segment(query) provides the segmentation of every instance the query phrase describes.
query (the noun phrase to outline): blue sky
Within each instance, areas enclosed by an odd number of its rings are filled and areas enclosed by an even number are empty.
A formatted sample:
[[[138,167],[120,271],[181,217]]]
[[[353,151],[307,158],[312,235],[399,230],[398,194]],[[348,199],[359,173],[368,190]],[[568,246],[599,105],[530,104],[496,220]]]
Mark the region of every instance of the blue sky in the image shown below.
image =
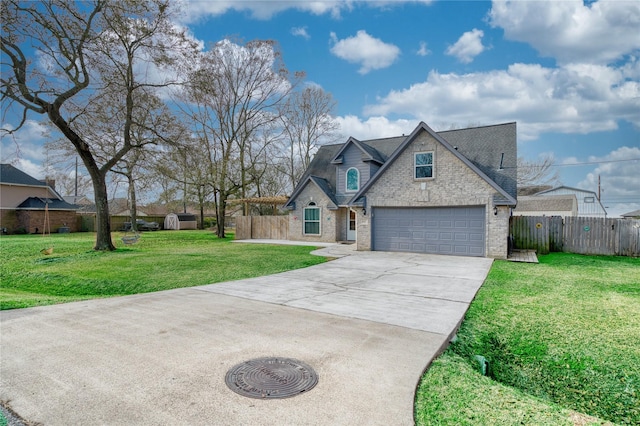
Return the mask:
[[[278,41],[287,69],[306,72],[306,83],[319,85],[337,100],[336,113],[344,140],[349,136],[365,139],[410,133],[421,120],[436,130],[517,121],[519,155],[531,161],[545,155],[553,155],[563,185],[596,191],[600,174],[603,202],[612,217],[640,207],[640,1],[528,1],[506,2],[465,1],[312,1],[183,1],[182,25],[188,26],[194,37],[207,44],[231,37],[239,40],[270,39]],[[25,169],[38,166],[36,143],[33,158],[28,158],[30,144],[24,144],[23,161]]]

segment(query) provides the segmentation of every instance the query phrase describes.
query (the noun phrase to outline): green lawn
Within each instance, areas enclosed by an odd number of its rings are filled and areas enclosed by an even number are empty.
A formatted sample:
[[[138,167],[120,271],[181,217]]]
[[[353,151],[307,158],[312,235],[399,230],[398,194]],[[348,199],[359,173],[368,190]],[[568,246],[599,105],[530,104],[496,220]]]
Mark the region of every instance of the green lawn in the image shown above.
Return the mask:
[[[326,258],[310,255],[310,247],[231,243],[232,238],[219,239],[209,231],[158,231],[142,233],[138,243],[127,247],[121,242],[122,233],[114,233],[113,238],[118,250],[111,252],[94,252],[95,235],[91,233],[57,234],[45,237],[35,235],[5,236],[0,237],[0,309],[21,308],[95,298],[125,295],[207,284],[270,274],[305,267],[324,262]],[[42,255],[39,250],[53,245],[53,255]]]
[[[541,256],[539,265],[496,261],[485,283],[471,305],[454,343],[430,368],[423,378],[416,397],[416,419],[419,424],[583,424],[598,423],[597,419],[577,414],[582,413],[619,424],[640,424],[640,258],[585,256],[561,253]],[[474,355],[483,355],[489,362],[489,377],[482,376]]]
[[[416,397],[416,420],[419,425],[444,424],[467,425],[490,424],[598,424],[603,419],[619,424],[640,424],[640,259],[564,254],[541,256],[539,265],[496,261],[487,279],[467,313],[455,343],[433,363],[421,381]],[[120,241],[121,233],[113,233],[118,250],[111,252],[94,252],[94,234],[57,234],[49,236],[1,236],[0,241],[0,308],[5,309],[26,307],[192,286],[264,275],[319,264],[327,259],[309,254],[310,247],[231,243],[231,239],[218,239],[209,231],[159,231],[144,233],[137,244],[127,247]],[[474,355],[483,355],[489,362],[489,377],[480,375]],[[47,257],[39,250],[52,245],[55,251]]]

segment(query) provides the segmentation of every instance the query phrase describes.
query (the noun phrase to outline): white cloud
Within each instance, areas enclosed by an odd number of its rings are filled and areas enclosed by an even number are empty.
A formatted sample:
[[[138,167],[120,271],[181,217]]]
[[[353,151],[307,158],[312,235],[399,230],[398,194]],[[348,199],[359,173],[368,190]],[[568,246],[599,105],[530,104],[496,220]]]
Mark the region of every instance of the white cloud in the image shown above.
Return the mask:
[[[390,66],[400,55],[400,49],[395,45],[386,43],[379,39],[372,37],[364,30],[359,30],[355,36],[340,40],[338,40],[334,32],[330,34],[331,39],[335,44],[330,50],[334,55],[351,63],[359,63],[362,67],[357,71],[361,74],[366,74],[372,70],[385,68]]]
[[[183,21],[188,22],[194,22],[209,16],[219,16],[229,11],[248,12],[253,19],[264,20],[270,19],[275,15],[287,10],[292,9],[317,15],[329,14],[333,19],[340,19],[343,11],[352,11],[356,5],[382,9],[386,9],[406,3],[421,3],[427,5],[433,0],[388,0],[384,1],[378,0],[369,1],[339,0],[315,1],[303,0],[219,0],[214,1],[200,0],[179,0],[180,5],[184,12]]]
[[[546,68],[536,64],[512,64],[508,69],[465,74],[430,72],[426,81],[414,84],[405,89],[392,91],[364,109],[364,114],[373,116],[394,114],[419,118],[429,123],[443,123],[445,127],[452,124],[482,123],[487,124],[511,121],[517,121],[520,140],[536,139],[541,133],[553,132],[568,133],[584,133],[616,129],[618,120],[626,120],[640,128],[640,82],[629,81],[619,69],[604,66],[586,65],[573,65],[562,68]]]
[[[633,147],[623,146],[602,157],[591,156],[586,160],[590,162],[603,162],[595,167],[582,181],[578,183],[578,187],[591,190],[597,192],[599,177],[601,188],[601,199],[607,210],[610,217],[614,217],[635,209],[640,208],[640,172],[640,147]],[[633,159],[639,159],[636,161],[628,161]]]
[[[620,58],[624,55],[633,54],[640,49],[640,1],[602,1],[586,4],[582,0],[550,1],[494,1],[489,16],[490,25],[503,29],[507,39],[528,43],[543,55],[555,58],[559,63],[580,62],[605,64]]]
[[[16,165],[23,165],[31,171],[36,171],[36,164],[40,164],[46,159],[46,153],[43,145],[49,138],[49,129],[46,124],[33,120],[27,120],[22,127],[14,133],[9,134],[4,131],[0,131],[1,136],[0,141],[0,161],[3,163],[10,163]],[[13,130],[15,127],[6,123],[1,127],[6,130]],[[24,171],[30,174],[27,170],[20,168]]]
[[[343,137],[343,141],[351,137],[361,140],[373,139],[397,136],[411,133],[419,123],[419,120],[414,120],[400,119],[392,121],[383,116],[371,117],[364,121],[356,116],[349,115],[342,117],[336,117],[336,121],[340,124],[340,128],[339,132]]]
[[[314,1],[300,0],[278,1],[224,0],[209,1],[201,0],[181,0],[181,7],[185,14],[183,19],[187,22],[194,22],[212,16],[217,16],[222,15],[230,11],[248,12],[253,19],[262,20],[266,20],[270,19],[275,15],[287,10],[292,9],[310,13],[316,15],[330,14],[335,19],[340,18],[341,11],[346,10],[351,10],[353,6],[352,1],[348,0],[328,1]]]
[[[291,34],[295,36],[299,36],[304,38],[308,40],[309,38],[310,40],[310,36],[307,31],[307,27],[293,27],[291,30]]]
[[[431,52],[427,47],[427,43],[423,41],[421,41],[419,45],[420,46],[416,53],[419,56],[426,56],[430,54]]]
[[[484,32],[475,28],[471,31],[465,32],[454,45],[448,47],[445,53],[450,56],[454,56],[461,62],[467,64],[473,61],[474,58],[485,50],[485,48],[482,43],[482,37],[484,36]]]

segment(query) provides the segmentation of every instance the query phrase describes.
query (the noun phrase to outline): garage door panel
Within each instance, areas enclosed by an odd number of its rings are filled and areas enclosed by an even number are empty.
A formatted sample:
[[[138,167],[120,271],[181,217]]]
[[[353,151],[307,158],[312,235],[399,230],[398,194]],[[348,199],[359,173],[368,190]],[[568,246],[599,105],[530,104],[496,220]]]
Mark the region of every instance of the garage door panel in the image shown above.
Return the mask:
[[[455,241],[459,242],[470,241],[470,237],[469,234],[463,233],[458,233],[460,232],[456,233],[455,234]]]
[[[440,241],[446,241],[451,240],[453,239],[453,235],[452,233],[444,232],[440,232],[438,235]]]
[[[399,208],[373,208],[372,227],[372,250],[399,251],[476,256],[484,256],[485,248],[485,209],[482,205],[473,207]]]

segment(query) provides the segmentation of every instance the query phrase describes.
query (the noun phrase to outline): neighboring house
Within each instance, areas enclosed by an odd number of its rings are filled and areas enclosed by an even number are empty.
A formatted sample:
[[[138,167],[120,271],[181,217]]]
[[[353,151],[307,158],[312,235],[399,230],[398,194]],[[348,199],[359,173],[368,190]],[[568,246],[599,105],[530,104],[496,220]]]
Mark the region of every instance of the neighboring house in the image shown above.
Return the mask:
[[[303,241],[354,241],[358,250],[400,251],[506,258],[510,213],[516,202],[517,148],[515,123],[438,132],[421,122],[409,136],[361,141],[351,137],[343,144],[321,146],[284,208],[292,210],[289,217],[289,239]]]
[[[72,232],[77,231],[76,206],[65,201],[55,190],[52,186],[29,175],[9,164],[0,164],[0,226],[6,233],[41,233],[47,224],[52,232],[57,232],[60,227],[67,227]],[[45,210],[48,214],[48,222],[46,219]]]
[[[130,207],[128,199],[124,198],[115,198],[108,201],[109,213],[110,216],[130,216]],[[83,202],[80,207],[79,213],[86,215],[96,215],[96,208],[95,203],[92,202],[83,197],[88,202]],[[136,217],[149,216],[146,212],[141,210],[139,205],[136,209]],[[73,197],[64,197],[68,199]]]
[[[575,194],[569,195],[557,195],[541,197],[531,196],[519,196],[517,205],[513,212],[513,216],[560,216],[564,217],[571,216],[578,216],[578,203]]]
[[[566,186],[560,186],[555,188],[539,192],[533,195],[536,197],[541,197],[561,195],[575,195],[577,200],[578,216],[585,217],[606,217],[607,214],[605,209],[598,198],[595,192]]]
[[[519,202],[519,197],[524,196],[530,196],[545,190],[551,189],[554,187],[550,185],[533,185],[521,186],[519,185],[517,190],[518,194],[517,193]]]
[[[94,202],[83,195],[73,196],[63,196],[63,199],[68,203],[77,206],[77,214],[95,214],[95,206]]]
[[[635,210],[621,215],[622,218],[625,219],[640,219],[640,210]]]

